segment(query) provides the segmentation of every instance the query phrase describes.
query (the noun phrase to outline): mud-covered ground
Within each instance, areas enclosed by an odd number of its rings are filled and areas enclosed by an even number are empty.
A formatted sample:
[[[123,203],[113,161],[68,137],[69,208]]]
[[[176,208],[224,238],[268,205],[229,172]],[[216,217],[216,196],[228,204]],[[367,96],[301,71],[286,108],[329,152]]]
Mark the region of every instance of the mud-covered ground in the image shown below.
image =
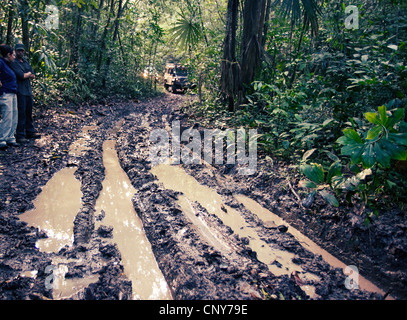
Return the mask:
[[[205,241],[197,228],[185,214],[177,201],[181,193],[164,188],[151,172],[151,164],[148,159],[151,142],[149,138],[152,130],[168,128],[174,120],[180,120],[184,128],[192,125],[181,111],[181,106],[189,97],[181,95],[168,94],[141,102],[123,101],[103,102],[91,105],[54,107],[36,111],[35,121],[42,138],[20,147],[10,148],[0,154],[0,299],[57,299],[46,284],[49,277],[48,266],[55,260],[69,267],[64,278],[77,279],[95,275],[98,279],[66,299],[130,299],[132,295],[131,283],[125,275],[118,247],[106,241],[105,236],[95,229],[95,204],[102,189],[104,170],[102,155],[102,143],[108,139],[116,139],[118,155],[122,166],[137,191],[133,198],[133,205],[143,224],[159,266],[175,299],[311,299],[302,288],[303,283],[293,275],[274,276],[250,247],[250,239],[239,237],[217,217],[195,203],[194,207],[208,226],[220,234],[234,250],[232,254],[222,252]],[[363,275],[397,298],[406,298],[406,258],[407,248],[405,215],[401,210],[384,214],[367,230],[362,222],[356,223],[344,208],[336,210],[316,200],[311,209],[311,215],[302,209],[286,181],[287,173],[292,174],[292,186],[296,186],[295,177],[287,165],[276,161],[272,165],[259,153],[258,170],[254,176],[238,176],[236,167],[223,165],[207,167],[203,165],[184,165],[183,169],[201,183],[217,191],[228,206],[240,209],[245,220],[267,244],[295,254],[295,262],[304,270],[318,276],[319,281],[308,281],[315,289],[315,299],[382,299],[383,295],[345,288],[345,277],[341,270],[332,268],[319,256],[308,251],[284,228],[270,228],[239,204],[231,195],[238,193],[247,195],[283,218],[347,264],[357,265]],[[19,215],[33,208],[33,201],[55,173],[68,166],[77,168],[75,175],[82,185],[82,206],[74,221],[74,245],[51,254],[41,252],[34,246],[37,240],[44,237],[44,233],[19,220]],[[97,126],[97,130],[89,131],[90,138],[87,142],[89,149],[80,156],[69,155],[68,149],[80,137],[83,126]],[[203,130],[197,122],[193,128]]]

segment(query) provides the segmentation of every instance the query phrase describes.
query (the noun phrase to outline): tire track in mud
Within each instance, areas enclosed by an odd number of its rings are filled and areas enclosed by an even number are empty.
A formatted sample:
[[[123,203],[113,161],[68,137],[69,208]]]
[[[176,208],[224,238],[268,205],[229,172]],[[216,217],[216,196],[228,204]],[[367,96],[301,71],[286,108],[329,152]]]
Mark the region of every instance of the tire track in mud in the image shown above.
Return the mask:
[[[264,224],[232,197],[228,186],[222,184],[217,172],[210,172],[202,165],[185,165],[184,169],[201,181],[210,182],[211,188],[220,189],[226,205],[239,210],[247,229],[255,230],[251,238],[242,236],[237,227],[233,230],[216,215],[194,201],[185,204],[185,194],[176,188],[165,188],[151,171],[151,164],[148,160],[150,146],[149,135],[153,129],[169,129],[172,121],[177,120],[183,121],[183,117],[176,108],[159,104],[152,110],[148,109],[141,122],[142,126],[137,126],[136,121],[125,123],[119,136],[118,149],[121,164],[137,191],[133,199],[134,205],[138,214],[141,218],[160,267],[173,293],[174,299],[260,299],[265,297],[291,299],[308,299],[302,281],[316,288],[306,292],[314,298],[327,299],[369,299],[380,298],[377,294],[362,291],[348,290],[344,287],[345,277],[341,270],[332,268],[319,256],[305,250],[293,236],[281,228],[265,228]],[[289,252],[293,262],[301,270],[300,279],[289,270],[276,275],[271,272],[267,262],[261,260],[258,252],[254,251],[250,246],[255,233],[264,246],[269,245],[279,252]],[[222,249],[226,243],[234,250],[233,254]],[[191,216],[190,208],[200,222]],[[277,258],[274,263],[283,270]],[[222,236],[217,238],[216,233]]]
[[[15,230],[21,230],[17,237],[24,240],[24,248],[13,250],[7,247],[0,264],[0,295],[10,297],[12,288],[19,287],[19,296],[38,299],[53,298],[52,291],[43,289],[48,275],[45,270],[53,261],[64,267],[64,277],[73,280],[96,275],[97,281],[84,286],[64,298],[74,299],[132,299],[132,286],[124,271],[120,249],[95,228],[95,219],[100,219],[100,213],[96,212],[96,203],[102,191],[105,172],[103,161],[103,143],[107,140],[117,140],[116,146],[120,163],[136,191],[133,200],[134,208],[141,220],[160,269],[166,280],[174,299],[260,299],[264,298],[309,299],[297,279],[289,274],[274,276],[266,263],[259,261],[257,253],[249,246],[251,239],[243,237],[196,201],[189,201],[186,207],[184,195],[180,192],[164,188],[151,171],[151,164],[148,159],[150,146],[149,135],[153,129],[168,128],[173,120],[184,120],[179,107],[186,97],[177,95],[166,95],[148,101],[110,106],[81,122],[78,116],[77,127],[96,126],[95,130],[88,130],[87,148],[75,155],[67,154],[56,160],[54,172],[65,167],[76,167],[75,177],[81,182],[82,205],[74,220],[74,246],[63,247],[58,253],[44,254],[34,248],[34,243],[45,235],[12,219],[13,213],[5,213],[0,217],[6,224],[15,224],[1,234],[2,240],[7,241],[13,236],[7,234]],[[248,228],[255,230],[264,244],[295,253],[295,262],[308,272],[315,273],[322,280],[308,283],[315,285],[317,295],[323,299],[371,299],[377,296],[360,291],[349,291],[344,286],[344,276],[341,271],[330,267],[320,258],[303,249],[293,237],[277,228],[267,228],[252,214],[241,206],[231,195],[232,185],[225,184],[225,177],[216,172],[211,172],[202,166],[184,166],[185,171],[218,192],[228,207],[239,210]],[[66,150],[80,136],[79,131],[77,136],[60,137],[57,133],[52,136],[54,143],[63,138]],[[39,256],[36,263],[28,262],[27,257]],[[38,271],[34,277],[26,275],[34,270]],[[44,175],[43,184],[50,179],[50,175]],[[33,164],[39,161],[33,156]],[[11,204],[8,211],[14,211]],[[13,254],[17,259],[9,259]]]

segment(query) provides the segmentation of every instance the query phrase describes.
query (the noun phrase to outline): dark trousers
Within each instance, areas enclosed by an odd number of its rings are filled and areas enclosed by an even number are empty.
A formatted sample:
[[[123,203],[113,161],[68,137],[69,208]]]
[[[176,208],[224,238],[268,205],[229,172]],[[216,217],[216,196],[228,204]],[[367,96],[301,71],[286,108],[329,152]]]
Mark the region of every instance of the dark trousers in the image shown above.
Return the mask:
[[[33,97],[19,94],[17,94],[18,106],[18,122],[16,132],[16,138],[23,138],[28,137],[36,133],[33,124],[32,114],[33,104]]]

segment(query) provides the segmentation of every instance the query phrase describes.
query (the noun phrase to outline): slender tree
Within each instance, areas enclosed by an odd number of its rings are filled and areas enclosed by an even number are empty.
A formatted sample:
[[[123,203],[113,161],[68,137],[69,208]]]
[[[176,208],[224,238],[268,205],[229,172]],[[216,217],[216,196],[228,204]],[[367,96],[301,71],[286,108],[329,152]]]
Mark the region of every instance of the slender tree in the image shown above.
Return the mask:
[[[229,111],[234,111],[235,107],[235,97],[240,88],[240,70],[238,62],[236,58],[236,34],[238,23],[238,18],[239,0],[229,0],[228,3],[226,27],[226,33],[223,48],[223,57],[221,63],[221,90],[228,104]]]
[[[75,15],[74,13],[72,27],[73,25],[73,32],[70,38],[71,44],[71,65],[74,71],[78,73],[79,54],[80,38],[82,31],[82,17],[84,10],[84,6],[76,6],[76,13]]]
[[[114,45],[117,40],[118,36],[120,21],[120,20],[122,13],[122,8],[123,0],[119,0],[118,5],[117,13],[114,24],[114,29],[113,34],[112,45]],[[106,88],[106,82],[107,76],[109,72],[110,66],[112,60],[112,56],[109,54],[107,59],[103,77],[102,78],[102,88]]]
[[[111,18],[114,14],[114,0],[111,0],[110,5],[110,9],[108,14],[108,18],[102,35],[100,42],[99,54],[97,62],[97,73],[99,74],[101,70],[102,62],[104,54],[105,54],[107,37],[109,29]]]
[[[262,45],[263,41],[263,35],[265,18],[266,0],[245,0],[243,16],[244,21],[243,28],[241,52],[241,80],[243,85],[249,85],[254,79],[261,62],[263,49]]]
[[[29,15],[29,10],[30,10],[28,1],[26,0],[20,0],[19,5],[19,9],[21,20],[22,37],[22,41],[25,47],[27,53],[30,54],[30,50],[29,31],[29,19],[28,21]]]
[[[14,43],[13,38],[13,25],[15,13],[14,2],[14,0],[9,0],[8,5],[9,5],[8,12],[7,30],[6,41],[7,44],[11,45]]]

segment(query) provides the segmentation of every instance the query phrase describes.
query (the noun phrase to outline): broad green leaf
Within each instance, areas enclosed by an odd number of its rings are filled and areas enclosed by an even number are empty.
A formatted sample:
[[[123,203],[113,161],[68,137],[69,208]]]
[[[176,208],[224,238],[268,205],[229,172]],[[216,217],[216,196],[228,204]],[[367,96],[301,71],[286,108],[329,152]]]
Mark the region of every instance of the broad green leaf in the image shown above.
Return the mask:
[[[351,157],[351,162],[354,163],[358,163],[360,160],[362,154],[366,146],[363,144],[355,144],[353,145],[348,145],[344,146],[341,150],[341,152],[343,155],[347,155]]]
[[[299,187],[304,188],[309,188],[314,189],[312,188],[317,188],[317,185],[313,182],[309,180],[302,180],[300,181],[299,182]]]
[[[405,113],[404,109],[400,109],[402,108],[398,109],[397,109],[389,119],[388,128],[391,128],[402,119],[404,118],[404,113]]]
[[[402,145],[407,146],[407,133],[389,133],[388,137],[390,141],[394,142],[399,145]]]
[[[324,179],[324,171],[321,165],[317,164],[313,164],[309,165],[307,164],[302,166],[301,165],[301,170],[306,177],[317,184],[319,184],[323,183]]]
[[[334,162],[330,167],[327,174],[327,183],[331,183],[333,177],[341,175],[341,170],[342,166],[340,162]]]
[[[382,165],[383,167],[387,168],[390,166],[390,162],[391,158],[389,154],[381,147],[381,141],[378,142],[374,144],[374,148],[376,156],[376,161]]]
[[[396,160],[407,160],[407,151],[403,148],[399,146],[396,146],[394,151],[393,154],[392,158]]]
[[[354,144],[357,143],[353,140],[345,136],[343,136],[339,138],[336,141],[336,143],[338,143],[342,145]]]
[[[360,167],[356,164],[350,164],[349,168],[351,172],[352,172],[356,174],[360,173],[362,171]]]
[[[370,168],[375,164],[376,160],[373,144],[368,144],[362,154],[362,161],[364,168]]]
[[[382,124],[378,117],[377,118],[377,113],[373,112],[368,112],[364,114],[366,115],[365,116],[368,121],[374,124],[380,124],[378,125]]]
[[[358,143],[362,144],[363,142],[358,133],[353,129],[347,128],[348,129],[344,129],[343,132],[346,137],[353,140]]]
[[[319,192],[322,197],[330,204],[336,207],[339,207],[339,203],[335,196],[331,194],[324,190],[323,190]]]
[[[378,125],[373,127],[368,131],[366,139],[371,140],[375,139],[382,133],[383,129],[383,127]]]
[[[378,110],[380,118],[381,123],[386,127],[387,127],[388,121],[387,110],[385,106],[384,105],[379,107],[378,106]]]
[[[382,149],[386,151],[392,159],[399,160],[407,160],[407,154],[406,150],[402,147],[393,143],[390,141],[386,139],[381,139],[381,144]]]

